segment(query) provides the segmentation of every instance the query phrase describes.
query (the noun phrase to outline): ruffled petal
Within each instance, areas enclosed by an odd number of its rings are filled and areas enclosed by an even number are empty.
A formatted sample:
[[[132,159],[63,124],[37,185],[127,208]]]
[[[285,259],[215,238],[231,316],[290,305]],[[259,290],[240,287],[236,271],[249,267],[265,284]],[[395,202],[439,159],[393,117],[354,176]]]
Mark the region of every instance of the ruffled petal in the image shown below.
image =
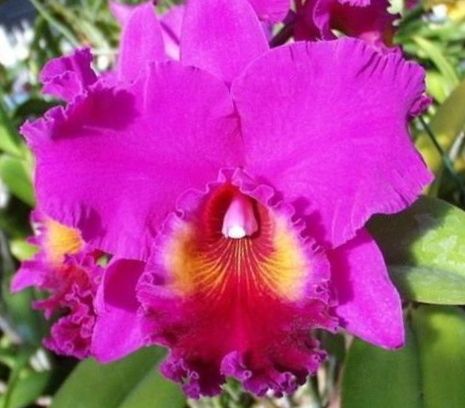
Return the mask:
[[[137,312],[139,306],[136,296],[136,284],[146,265],[140,261],[126,260],[112,260],[105,273],[97,295],[96,309],[98,317],[96,321],[92,344],[92,355],[101,362],[108,362],[126,356],[144,345],[144,339],[141,329],[140,319]]]
[[[54,96],[64,100],[70,102],[79,95],[80,95],[91,85],[98,79],[91,67],[92,57],[90,50],[86,48],[74,51],[74,53],[68,56],[55,58],[49,61],[43,68],[40,74],[40,79],[43,84],[43,92]]]
[[[270,390],[279,395],[292,392],[305,381],[308,374],[315,372],[325,355],[310,334],[314,328],[337,329],[338,321],[331,315],[328,289],[329,265],[323,251],[308,238],[302,237],[300,224],[293,219],[291,207],[281,202],[277,204],[274,192],[264,185],[258,185],[241,171],[222,173],[217,183],[210,183],[205,193],[193,192],[185,196],[178,202],[183,215],[172,214],[156,242],[155,250],[149,266],[140,279],[137,290],[145,315],[144,330],[150,337],[152,343],[168,346],[171,350],[170,356],[162,367],[162,372],[172,380],[182,383],[184,391],[193,398],[218,394],[227,375],[240,380],[246,389],[258,395],[263,395]],[[223,236],[221,226],[230,205],[238,195],[254,206],[260,229],[246,238],[234,239]]]
[[[90,356],[92,336],[96,317],[94,302],[99,282],[103,271],[95,262],[94,258],[90,256],[79,262],[74,259],[70,259],[58,270],[54,277],[54,285],[50,285],[50,280],[47,288],[51,295],[47,300],[35,302],[35,308],[43,310],[47,317],[61,316],[51,327],[50,334],[44,341],[44,345],[56,353],[82,359]]]
[[[31,220],[36,230],[36,235],[28,240],[37,247],[37,252],[31,260],[23,262],[12,282],[12,291],[18,291],[30,286],[48,292],[48,297],[34,303],[34,307],[42,311],[46,318],[58,318],[51,326],[50,334],[44,341],[45,346],[57,353],[82,358],[89,356],[90,352],[91,339],[95,322],[94,300],[102,273],[102,268],[96,264],[101,253],[85,245],[80,236],[79,231],[68,228],[51,219],[40,211],[34,210],[31,216]]]
[[[249,0],[258,15],[261,20],[267,21],[275,23],[280,22],[285,18],[287,14],[290,9],[290,0]]]
[[[151,62],[158,61],[162,61],[166,59],[165,51],[160,24],[155,14],[154,6],[151,2],[147,2],[135,7],[124,26],[121,39],[118,66],[119,75],[122,79],[129,80],[133,80],[137,78]]]
[[[338,304],[336,312],[342,320],[342,325],[351,333],[373,344],[386,348],[393,349],[401,347],[404,343],[405,338],[402,307],[400,297],[395,287],[389,278],[383,257],[377,245],[366,230],[360,230],[356,237],[351,241],[328,254],[331,263],[332,277],[332,286],[336,292]]]
[[[379,54],[360,40],[342,39],[334,41],[315,43],[299,43],[274,49],[250,65],[241,77],[232,84],[232,93],[240,116],[246,157],[246,169],[261,180],[266,181],[297,207],[317,242],[337,246],[351,239],[373,213],[396,213],[413,202],[432,178],[410,140],[407,123],[409,115],[417,114],[425,106],[424,87],[424,72],[418,65],[404,61],[399,53]]]
[[[184,64],[196,66],[206,70],[227,82],[231,82],[245,67],[248,63],[268,50],[268,46],[264,32],[256,15],[250,4],[247,0],[193,0],[188,3],[185,15],[181,43],[181,58]]]
[[[215,179],[220,166],[240,165],[242,154],[237,119],[227,87],[221,81],[195,68],[182,66],[174,61],[152,65],[145,80],[132,85],[127,89],[116,89],[96,86],[88,94],[66,108],[56,108],[48,112],[44,118],[24,124],[22,130],[37,158],[35,186],[43,210],[62,223],[80,229],[86,242],[109,253],[128,258],[145,259],[160,223],[168,213],[174,210],[176,200],[181,193],[192,188],[202,188],[208,180]]]

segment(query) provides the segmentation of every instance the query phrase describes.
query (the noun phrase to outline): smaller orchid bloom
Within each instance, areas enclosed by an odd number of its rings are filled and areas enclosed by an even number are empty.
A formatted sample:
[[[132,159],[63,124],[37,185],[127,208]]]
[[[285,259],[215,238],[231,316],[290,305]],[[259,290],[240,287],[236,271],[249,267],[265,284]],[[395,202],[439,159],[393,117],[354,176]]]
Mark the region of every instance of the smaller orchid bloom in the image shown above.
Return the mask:
[[[339,31],[346,35],[362,39],[380,49],[391,46],[394,32],[393,23],[398,16],[389,13],[387,8],[391,5],[388,0],[296,0],[296,15],[294,25],[294,37],[298,40],[305,40],[322,39],[327,40],[336,38],[334,30]]]
[[[354,39],[297,43],[270,49],[260,22],[250,3],[245,0],[190,0],[183,19],[180,61],[166,60],[160,26],[151,7],[140,5],[124,28],[116,81],[83,82],[62,95],[71,103],[52,109],[39,119],[21,127],[37,159],[35,182],[38,198],[47,214],[64,224],[79,229],[87,243],[116,257],[105,271],[96,299],[97,315],[91,352],[99,361],[109,362],[144,346],[163,345],[171,351],[161,370],[168,377],[180,383],[190,397],[218,394],[227,376],[236,378],[250,391],[260,396],[270,391],[278,395],[292,392],[316,371],[325,355],[313,334],[317,328],[332,332],[341,328],[371,343],[391,350],[402,346],[405,338],[400,296],[390,280],[382,254],[364,225],[374,213],[397,213],[411,204],[432,179],[409,137],[407,120],[423,111],[428,101],[424,94],[424,73],[418,65],[405,61],[399,53],[379,53],[362,41]],[[93,75],[90,65],[74,64],[79,74],[67,76],[82,78]],[[61,83],[61,72],[47,77],[50,84]],[[81,50],[66,58],[76,61]]]
[[[59,319],[52,325],[50,336],[44,340],[44,345],[55,353],[82,358],[89,356],[91,342],[96,316],[93,303],[102,274],[102,269],[96,262],[101,253],[88,247],[84,242],[78,230],[67,227],[36,210],[31,214],[32,222],[36,229],[36,236],[30,238],[30,242],[37,247],[38,251],[32,260],[24,261],[12,282],[12,290],[16,292],[28,287],[34,287],[49,293],[49,297],[44,300],[36,301],[34,307],[43,311],[46,318],[55,318]]]

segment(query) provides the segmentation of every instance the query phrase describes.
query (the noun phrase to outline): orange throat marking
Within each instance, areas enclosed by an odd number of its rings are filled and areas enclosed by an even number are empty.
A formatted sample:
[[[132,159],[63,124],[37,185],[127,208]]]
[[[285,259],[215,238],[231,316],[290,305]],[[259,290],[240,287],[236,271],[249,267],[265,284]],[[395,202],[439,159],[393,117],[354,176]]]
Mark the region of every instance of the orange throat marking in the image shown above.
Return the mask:
[[[221,232],[221,224],[224,214],[224,206],[221,201],[215,202],[217,196],[213,195],[206,207],[203,215],[198,222],[178,221],[164,253],[163,263],[172,278],[172,287],[183,296],[200,296],[210,300],[221,299],[233,293],[241,297],[255,296],[277,298],[287,302],[301,298],[303,290],[302,284],[309,269],[308,260],[302,248],[302,244],[292,226],[284,217],[254,201],[259,226],[259,230],[252,235],[237,239],[225,237]]]

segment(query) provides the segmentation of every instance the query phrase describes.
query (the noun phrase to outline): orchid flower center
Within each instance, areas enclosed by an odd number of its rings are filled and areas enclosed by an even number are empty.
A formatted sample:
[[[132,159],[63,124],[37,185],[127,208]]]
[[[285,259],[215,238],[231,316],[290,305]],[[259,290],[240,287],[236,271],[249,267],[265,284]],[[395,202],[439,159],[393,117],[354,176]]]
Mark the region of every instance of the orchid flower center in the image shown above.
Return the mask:
[[[170,271],[173,277],[172,283],[177,293],[222,302],[230,303],[230,299],[276,298],[289,300],[299,298],[303,292],[302,278],[311,268],[297,231],[293,227],[286,214],[266,205],[243,193],[236,187],[230,184],[224,184],[211,192],[193,215],[187,220],[178,220],[172,224],[172,233],[160,258],[163,262],[166,270]]]
[[[255,214],[252,201],[247,197],[240,193],[234,194],[234,196],[229,205],[223,218],[222,233],[226,238],[237,239],[241,239],[253,235],[258,229],[258,225]]]

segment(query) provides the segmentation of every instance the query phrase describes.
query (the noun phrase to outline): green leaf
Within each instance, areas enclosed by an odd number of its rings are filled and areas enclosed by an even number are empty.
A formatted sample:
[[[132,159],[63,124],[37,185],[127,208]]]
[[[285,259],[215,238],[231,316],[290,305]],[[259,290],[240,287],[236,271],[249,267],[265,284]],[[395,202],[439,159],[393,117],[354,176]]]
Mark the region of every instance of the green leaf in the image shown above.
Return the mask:
[[[8,398],[7,400],[0,398],[0,406],[7,408],[22,408],[28,406],[38,398],[44,390],[47,385],[50,378],[50,372],[35,372],[29,369],[25,370],[23,369],[19,374],[17,378],[14,379],[14,383],[8,383],[9,391]]]
[[[10,287],[15,265],[8,250],[8,244],[5,236],[0,232],[0,267],[2,272],[1,281],[0,312],[4,318],[4,323],[9,330],[6,333],[16,342],[26,343],[28,345],[39,345],[46,331],[46,325],[44,319],[38,311],[32,309],[32,303],[37,300],[36,295],[33,289],[27,289],[15,294],[12,293]]]
[[[70,42],[73,47],[79,47],[80,43],[72,31],[61,21],[55,16],[50,11],[51,6],[56,3],[52,3],[46,6],[39,0],[29,0],[36,9],[39,14],[55,29],[60,33]]]
[[[129,407],[133,408],[144,407],[174,408],[184,406],[185,401],[177,387],[166,383],[167,381],[155,373],[156,365],[165,354],[161,349],[153,348],[145,348],[120,361],[106,365],[102,365],[92,360],[87,360],[79,364],[58,392],[51,408],[114,408]],[[131,402],[135,405],[127,405]]]
[[[391,408],[395,407],[410,408],[422,408],[420,381],[420,374],[417,367],[417,348],[413,336],[409,333],[407,345],[397,352],[384,350],[356,339],[351,346],[347,358],[342,383],[342,408]]]
[[[30,213],[31,207],[15,197],[10,197],[6,208],[0,208],[0,230],[9,237],[23,239],[32,234],[32,232],[28,221],[30,217]]]
[[[46,332],[46,324],[40,313],[36,310],[32,309],[32,304],[37,298],[33,289],[27,289],[15,294],[11,293],[10,288],[10,280],[8,279],[2,284],[2,301],[4,305],[9,322],[16,334],[20,337],[21,341],[29,344],[38,345],[40,344]]]
[[[450,87],[450,90],[454,89],[454,87],[458,85],[459,81],[458,76],[453,66],[444,55],[441,48],[434,43],[424,38],[415,36],[413,40],[421,51],[435,64],[438,69],[442,74],[447,81]]]
[[[0,177],[7,186],[11,193],[23,201],[31,206],[34,206],[34,194],[31,179],[26,169],[26,164],[24,160],[6,155],[0,156]]]
[[[22,239],[15,239],[10,241],[10,250],[13,256],[20,261],[29,260],[37,253],[38,249],[36,246],[29,244],[26,240]]]
[[[413,326],[417,339],[419,351],[419,364],[422,374],[422,380],[425,408],[463,408],[465,399],[465,314],[461,309],[441,306],[422,306],[412,311],[412,318]]]
[[[447,98],[449,94],[448,86],[447,82],[441,74],[435,70],[427,71],[426,77],[427,91],[429,95],[433,96],[435,100],[442,104]]]
[[[456,305],[465,303],[465,295],[464,291],[465,283],[465,277],[458,274],[432,268],[408,266],[389,266],[389,272],[391,277],[401,291],[403,296],[408,299],[424,303],[442,304],[449,305]]]
[[[392,278],[404,297],[410,300],[426,303],[441,304],[465,304],[465,236],[465,212],[439,199],[422,197],[413,206],[401,213],[389,216],[376,216],[369,224],[369,229],[383,252]]]
[[[1,100],[0,101],[0,150],[13,155],[21,156],[24,152],[24,147],[22,142],[11,121]],[[2,95],[1,90],[0,92],[0,98]]]
[[[465,314],[461,309],[454,307],[424,305],[412,310],[407,330],[407,345],[398,351],[388,351],[370,345],[359,340],[354,341],[348,353],[342,381],[342,408],[390,408],[394,407],[411,408],[463,408],[465,399]]]
[[[460,106],[465,106],[465,80],[463,80],[454,90],[446,100],[439,108],[429,124],[432,132],[435,136],[437,142],[441,147],[444,152],[448,152],[459,135],[465,128],[465,109],[456,109]],[[441,155],[438,151],[431,139],[427,134],[421,133],[418,137],[416,145],[424,158],[428,166],[436,175],[440,174],[443,168],[443,160]]]
[[[170,408],[184,407],[186,405],[186,401],[185,397],[176,384],[167,380],[156,370],[152,369],[134,389],[128,395],[119,407],[120,408],[147,408],[145,407],[161,408],[165,407]]]
[[[444,103],[439,107],[435,115],[432,119],[430,125],[432,130],[435,134],[444,150],[448,150],[452,143],[460,132],[465,128],[465,114],[462,109],[457,109],[457,106],[463,106],[465,103],[465,80],[463,80],[454,90]]]
[[[49,109],[56,105],[56,103],[37,98],[38,97],[31,97],[23,102],[19,105],[15,107],[14,113],[14,117],[20,122],[25,118],[33,116],[37,117],[42,115]]]

